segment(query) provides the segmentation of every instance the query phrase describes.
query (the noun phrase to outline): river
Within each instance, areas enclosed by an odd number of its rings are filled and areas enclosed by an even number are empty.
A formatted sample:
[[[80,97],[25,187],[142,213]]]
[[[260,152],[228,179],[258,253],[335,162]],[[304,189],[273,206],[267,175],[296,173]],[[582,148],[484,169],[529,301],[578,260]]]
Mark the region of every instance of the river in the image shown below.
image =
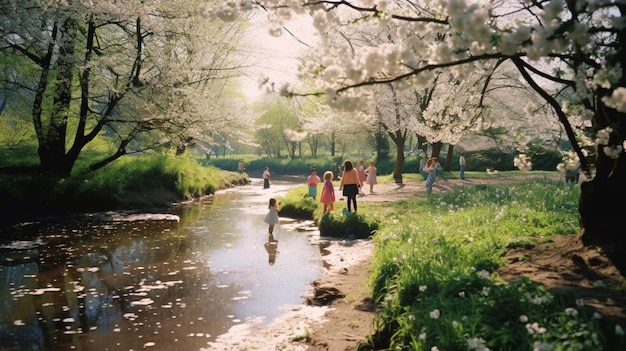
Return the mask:
[[[104,214],[108,220],[63,220],[46,223],[23,223],[18,230],[29,233],[28,240],[11,240],[0,242],[0,350],[138,350],[148,348],[157,350],[199,350],[235,325],[254,319],[268,323],[281,314],[284,306],[303,303],[303,296],[309,292],[311,282],[321,276],[323,268],[319,247],[311,243],[318,232],[314,230],[301,230],[301,226],[312,225],[282,218],[274,233],[274,241],[269,246],[268,226],[263,222],[269,198],[283,195],[296,184],[293,179],[274,180],[270,189],[262,189],[261,179],[253,179],[252,184],[218,192],[211,202],[177,208],[171,213],[144,215]]]

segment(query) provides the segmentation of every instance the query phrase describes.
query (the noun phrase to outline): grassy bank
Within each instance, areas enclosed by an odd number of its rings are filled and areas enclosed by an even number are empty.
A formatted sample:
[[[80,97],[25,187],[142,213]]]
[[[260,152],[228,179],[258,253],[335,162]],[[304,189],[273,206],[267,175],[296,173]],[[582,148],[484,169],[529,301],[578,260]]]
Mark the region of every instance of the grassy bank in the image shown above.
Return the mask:
[[[192,159],[159,155],[146,155],[142,156],[123,158],[95,172],[89,173],[78,173],[66,178],[61,179],[51,176],[29,173],[0,175],[0,191],[3,195],[0,201],[0,210],[5,214],[2,218],[6,223],[46,215],[64,215],[69,213],[121,209],[142,209],[169,206],[173,203],[200,197],[214,192],[219,189],[248,182],[248,175],[222,170],[212,166],[202,166]]]
[[[384,209],[385,220],[374,237],[375,243],[372,283],[374,299],[382,306],[375,323],[376,330],[373,341],[377,348],[404,350],[595,350],[625,349],[624,338],[615,334],[615,326],[604,322],[584,302],[566,294],[551,292],[526,279],[506,284],[494,271],[504,263],[502,256],[507,249],[546,241],[558,234],[575,235],[578,228],[577,208],[579,187],[563,186],[563,182],[535,181],[511,185],[486,186],[482,185],[395,203],[392,210]],[[368,212],[374,217],[380,212],[373,206]]]
[[[585,301],[563,291],[550,291],[525,278],[512,282],[504,282],[495,271],[506,263],[502,254],[515,247],[528,247],[549,241],[556,235],[576,235],[578,228],[577,214],[579,187],[564,185],[562,181],[553,181],[544,179],[513,184],[479,185],[385,204],[359,203],[359,216],[362,223],[376,223],[376,230],[367,227],[361,234],[372,234],[375,245],[371,279],[372,296],[381,308],[377,313],[371,340],[376,349],[409,350],[618,350],[626,349],[626,340],[620,333],[621,327],[598,315]],[[286,196],[288,204],[302,197],[305,191],[303,187]],[[331,216],[344,226],[348,219],[337,209]],[[313,215],[323,228],[324,220],[316,206]],[[623,290],[623,286],[597,286],[599,294],[602,289]],[[342,229],[332,229],[338,236],[345,235]],[[516,176],[507,172],[497,177]],[[392,181],[383,176],[381,181]]]

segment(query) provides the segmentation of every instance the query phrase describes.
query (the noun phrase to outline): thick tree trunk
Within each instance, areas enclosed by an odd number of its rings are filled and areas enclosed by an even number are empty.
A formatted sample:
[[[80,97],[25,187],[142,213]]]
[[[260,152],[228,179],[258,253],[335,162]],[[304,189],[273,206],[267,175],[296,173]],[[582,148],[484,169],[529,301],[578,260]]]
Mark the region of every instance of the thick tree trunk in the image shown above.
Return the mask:
[[[601,247],[622,272],[626,272],[626,230],[623,217],[626,212],[626,207],[624,201],[626,197],[626,160],[623,152],[618,160],[614,160],[606,156],[602,151],[598,149],[598,154],[595,161],[596,165],[596,174],[593,179],[582,183],[579,207],[581,226],[579,237],[584,245]]]

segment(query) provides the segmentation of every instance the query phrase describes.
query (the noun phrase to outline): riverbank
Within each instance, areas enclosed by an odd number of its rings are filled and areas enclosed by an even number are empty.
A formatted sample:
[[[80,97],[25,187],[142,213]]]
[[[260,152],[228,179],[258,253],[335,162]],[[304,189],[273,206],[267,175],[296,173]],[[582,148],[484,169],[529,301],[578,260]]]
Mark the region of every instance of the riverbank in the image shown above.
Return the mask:
[[[364,345],[373,331],[372,327],[375,316],[375,307],[369,296],[370,263],[373,252],[373,243],[368,240],[350,242],[321,240],[323,251],[328,254],[323,259],[328,269],[322,278],[312,282],[311,290],[304,300],[315,301],[316,293],[329,303],[323,306],[299,305],[286,307],[283,316],[262,327],[250,325],[236,327],[210,345],[216,349],[229,350],[253,349],[274,350],[332,351],[353,350],[360,344]],[[531,248],[520,248],[509,252],[506,257],[509,264],[499,269],[498,273],[507,280],[525,276],[552,289],[567,289],[578,295],[582,296],[606,318],[613,319],[623,324],[626,319],[626,314],[622,306],[626,306],[626,299],[622,296],[591,288],[599,280],[625,282],[624,276],[596,249],[582,246],[574,236],[557,236],[553,241]],[[424,182],[410,182],[400,185],[391,183],[375,185],[374,193],[358,197],[358,201],[382,203],[394,201],[413,196],[425,196]],[[482,184],[519,182],[536,176],[461,180],[440,180],[434,187],[434,192],[446,191],[458,187]],[[581,266],[581,262],[595,262],[599,264]],[[321,243],[319,238],[311,237],[313,243]],[[548,178],[559,180],[558,173]],[[365,345],[362,350],[369,349]]]

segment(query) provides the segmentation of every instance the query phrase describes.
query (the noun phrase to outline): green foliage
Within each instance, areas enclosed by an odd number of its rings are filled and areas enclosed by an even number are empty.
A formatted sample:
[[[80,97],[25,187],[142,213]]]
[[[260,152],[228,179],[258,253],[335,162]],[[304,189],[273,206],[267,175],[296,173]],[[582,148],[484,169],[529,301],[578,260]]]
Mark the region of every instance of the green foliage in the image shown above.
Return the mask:
[[[376,333],[373,337],[376,347],[397,350],[459,350],[488,348],[492,350],[527,350],[550,344],[553,350],[623,349],[626,345],[615,337],[611,325],[593,317],[591,309],[573,296],[547,291],[538,284],[524,279],[505,284],[494,271],[503,263],[502,255],[508,247],[526,245],[545,240],[556,234],[575,234],[578,228],[577,209],[579,190],[573,187],[564,187],[562,182],[536,181],[512,185],[470,187],[399,202],[384,210],[386,220],[374,237],[376,244],[372,282],[374,297],[383,306],[375,321]]]
[[[379,222],[363,214],[351,213],[343,210],[341,213],[329,211],[321,215],[318,221],[318,224],[321,236],[340,238],[360,239],[369,238],[375,233],[379,226]]]
[[[247,182],[247,177],[233,172],[225,172],[214,167],[205,167],[190,159],[156,155],[123,158],[93,173],[82,173],[63,178],[34,174],[9,175],[3,176],[7,180],[0,185],[0,190],[4,190],[0,209],[14,217],[35,216],[40,213],[51,214],[59,214],[77,211],[90,211],[116,209],[132,209],[168,206],[172,203],[213,193],[218,189],[231,185]]]
[[[270,171],[273,176],[283,175],[304,176],[308,176],[312,168],[316,168],[320,177],[326,171],[332,170],[336,163],[341,163],[342,161],[333,160],[330,156],[312,158],[311,157],[290,159],[288,158],[244,158],[246,170],[247,174],[254,178],[261,178],[264,167],[269,167]],[[237,168],[237,164],[240,158],[235,157],[231,158],[218,158],[198,161],[203,164],[208,165],[212,165],[221,169],[235,171]]]
[[[313,219],[313,214],[319,206],[319,201],[308,195],[308,187],[305,185],[290,190],[287,194],[279,199],[280,211],[280,215],[286,217],[304,219]]]

